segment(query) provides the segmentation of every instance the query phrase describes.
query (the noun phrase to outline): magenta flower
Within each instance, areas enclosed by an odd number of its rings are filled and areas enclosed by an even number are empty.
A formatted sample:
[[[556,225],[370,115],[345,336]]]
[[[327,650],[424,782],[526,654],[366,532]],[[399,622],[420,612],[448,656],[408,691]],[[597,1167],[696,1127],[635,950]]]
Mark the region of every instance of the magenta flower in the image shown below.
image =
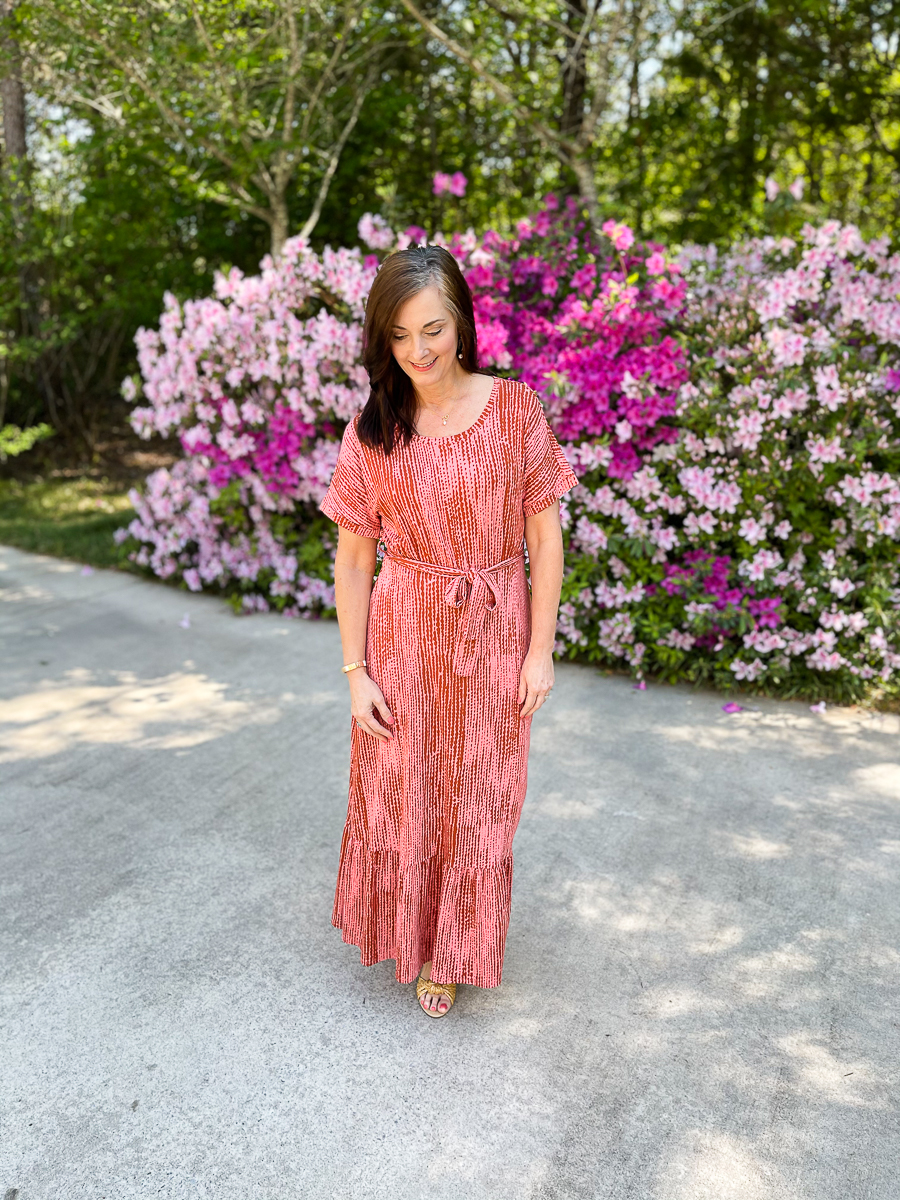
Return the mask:
[[[433,177],[433,194],[440,195],[450,191],[451,187],[451,176],[443,172],[436,172]]]
[[[603,233],[611,240],[618,251],[623,252],[629,249],[634,242],[634,235],[632,231],[627,225],[608,219],[601,228]]]
[[[650,255],[646,260],[646,267],[648,274],[659,275],[663,273],[666,269],[666,262],[664,254],[657,251]]]
[[[448,188],[449,192],[456,197],[460,197],[464,196],[467,185],[467,177],[461,172],[457,170],[450,178]]]

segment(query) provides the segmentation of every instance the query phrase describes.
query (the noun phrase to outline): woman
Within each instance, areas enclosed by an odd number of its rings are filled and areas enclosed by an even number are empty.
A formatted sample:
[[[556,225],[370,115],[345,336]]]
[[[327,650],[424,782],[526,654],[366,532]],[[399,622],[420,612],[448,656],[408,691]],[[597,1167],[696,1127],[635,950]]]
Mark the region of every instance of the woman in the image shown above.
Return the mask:
[[[454,1003],[457,983],[499,986],[510,907],[513,839],[524,799],[531,719],[553,689],[552,655],[563,564],[558,498],[577,483],[530,387],[478,372],[472,296],[453,256],[440,246],[421,246],[394,253],[380,267],[367,302],[363,356],[372,386],[368,403],[346,428],[333,480],[320,508],[340,526],[335,565],[336,604],[352,710],[350,793],[332,920],[367,965],[393,957],[399,982],[413,982],[422,1008],[431,1017],[443,1017]],[[384,563],[373,588],[378,540],[384,544]],[[525,569],[523,535],[529,556],[531,595]]]

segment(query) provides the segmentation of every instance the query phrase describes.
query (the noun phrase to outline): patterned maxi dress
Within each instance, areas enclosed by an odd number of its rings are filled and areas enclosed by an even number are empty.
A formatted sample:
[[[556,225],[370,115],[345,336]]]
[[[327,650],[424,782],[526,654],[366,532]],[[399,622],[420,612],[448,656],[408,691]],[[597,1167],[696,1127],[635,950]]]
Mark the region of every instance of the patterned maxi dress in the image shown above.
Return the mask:
[[[381,689],[394,719],[392,740],[375,739],[352,723],[349,807],[343,835],[332,921],[348,943],[359,947],[364,965],[395,958],[397,980],[411,983],[429,958],[433,980],[491,987],[499,984],[510,911],[514,837],[524,800],[531,719],[519,717],[519,672],[530,642],[530,597],[523,554],[524,519],[553,503],[578,482],[547,423],[536,393],[524,384],[495,378],[487,405],[474,425],[457,435],[413,438],[408,447],[399,442],[389,456],[361,445],[352,421],[345,430],[336,470],[320,509],[342,527],[384,543],[384,561],[371,595],[366,645],[367,672]]]

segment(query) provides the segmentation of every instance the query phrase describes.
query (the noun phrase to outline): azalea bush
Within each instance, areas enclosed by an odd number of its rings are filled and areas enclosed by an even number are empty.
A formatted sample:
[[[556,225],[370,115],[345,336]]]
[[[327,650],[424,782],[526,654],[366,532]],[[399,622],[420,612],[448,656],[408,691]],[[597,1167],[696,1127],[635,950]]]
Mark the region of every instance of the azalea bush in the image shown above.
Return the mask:
[[[369,394],[367,376],[360,360],[363,307],[378,260],[353,249],[313,253],[304,239],[291,239],[276,263],[267,255],[258,277],[245,277],[237,268],[215,277],[215,297],[181,303],[168,293],[159,330],[140,330],[137,337],[141,378],[125,380],[125,398],[148,401],[133,412],[132,422],[139,433],[177,434],[184,456],[173,468],[154,471],[142,492],[129,494],[138,516],[119,536],[134,543],[133,559],[164,579],[180,578],[193,591],[209,586],[223,590],[238,608],[265,610],[272,606],[291,615],[309,614],[332,606],[330,522],[315,512],[336,464],[341,430]]]
[[[561,654],[666,677],[844,700],[895,687],[900,661],[898,550],[900,515],[900,261],[885,239],[865,245],[853,226],[805,227],[799,240],[762,238],[724,252],[693,246],[674,256],[658,244],[637,245],[629,228],[608,221],[598,242],[572,205],[552,199],[505,238],[493,232],[434,236],[455,254],[473,290],[482,367],[523,379],[537,389],[581,483],[562,502],[568,561],[556,648]],[[141,379],[126,381],[126,394],[146,400],[134,413],[136,428],[178,434],[185,456],[171,471],[156,472],[132,499],[139,516],[124,533],[137,560],[193,589],[219,587],[239,606],[309,615],[331,609],[333,530],[315,510],[333,471],[342,429],[369,394],[360,359],[363,303],[381,255],[426,237],[420,228],[395,234],[381,217],[368,215],[359,224],[367,249],[314,252],[300,238],[289,241],[279,261],[264,260],[260,276],[218,275],[214,298],[180,305],[169,296],[159,330],[139,333]],[[445,192],[465,180],[435,178]]]
[[[641,454],[641,464],[625,479],[612,469],[617,439],[634,440],[628,428],[589,445],[592,456],[603,446],[609,459],[590,466],[571,496],[567,515],[573,555],[561,611],[559,649],[564,653],[627,663],[639,674],[646,670],[668,678],[709,679],[724,687],[734,682],[784,695],[811,695],[849,701],[878,689],[896,694],[900,652],[900,259],[884,238],[864,245],[855,227],[831,223],[805,228],[799,240],[759,238],[719,256],[714,248],[691,247],[679,257],[687,293],[677,319],[691,377],[679,386],[674,437]],[[584,443],[572,449],[574,460],[585,467]]]

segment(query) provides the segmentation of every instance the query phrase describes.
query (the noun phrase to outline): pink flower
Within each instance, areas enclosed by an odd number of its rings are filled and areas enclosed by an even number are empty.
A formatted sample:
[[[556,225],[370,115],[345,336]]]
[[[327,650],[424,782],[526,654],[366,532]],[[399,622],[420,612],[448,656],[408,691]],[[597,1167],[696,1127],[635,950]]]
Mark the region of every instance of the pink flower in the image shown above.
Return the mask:
[[[780,187],[773,177],[770,176],[766,178],[764,185],[766,198],[770,202],[775,200],[780,191]]]
[[[803,365],[806,346],[808,342],[808,338],[802,334],[790,331],[778,326],[772,326],[766,332],[766,339],[773,351],[773,362],[778,366]]]
[[[754,517],[750,516],[741,520],[738,529],[738,534],[752,545],[755,545],[764,540],[766,536],[766,527],[758,522]]]
[[[372,249],[385,250],[392,247],[396,239],[393,231],[382,216],[376,214],[364,213],[358,223],[358,233],[361,240]]]
[[[807,437],[805,445],[809,453],[810,463],[831,463],[836,462],[845,457],[845,453],[841,445],[841,438],[837,436],[831,439]]]
[[[634,242],[634,235],[632,231],[627,225],[608,219],[601,227],[603,233],[610,239],[617,250],[624,253]]]
[[[810,669],[817,670],[831,671],[839,669],[846,661],[838,651],[829,651],[825,646],[821,646],[805,659],[806,664]]]
[[[734,673],[737,680],[746,680],[752,682],[761,674],[766,670],[765,665],[757,656],[752,663],[748,664],[737,658],[733,660],[730,666],[730,670]]]
[[[787,189],[795,201],[799,201],[802,200],[804,189],[804,179],[801,177],[796,177]]]
[[[666,269],[666,261],[663,253],[656,251],[646,258],[646,267],[648,274],[655,275],[662,274]]]
[[[433,177],[433,194],[440,195],[450,191],[451,183],[451,176],[443,172],[436,172]]]
[[[449,192],[456,197],[460,197],[464,196],[467,185],[467,177],[461,172],[457,170],[450,178],[448,186]],[[437,180],[437,176],[435,176],[435,181]]]

